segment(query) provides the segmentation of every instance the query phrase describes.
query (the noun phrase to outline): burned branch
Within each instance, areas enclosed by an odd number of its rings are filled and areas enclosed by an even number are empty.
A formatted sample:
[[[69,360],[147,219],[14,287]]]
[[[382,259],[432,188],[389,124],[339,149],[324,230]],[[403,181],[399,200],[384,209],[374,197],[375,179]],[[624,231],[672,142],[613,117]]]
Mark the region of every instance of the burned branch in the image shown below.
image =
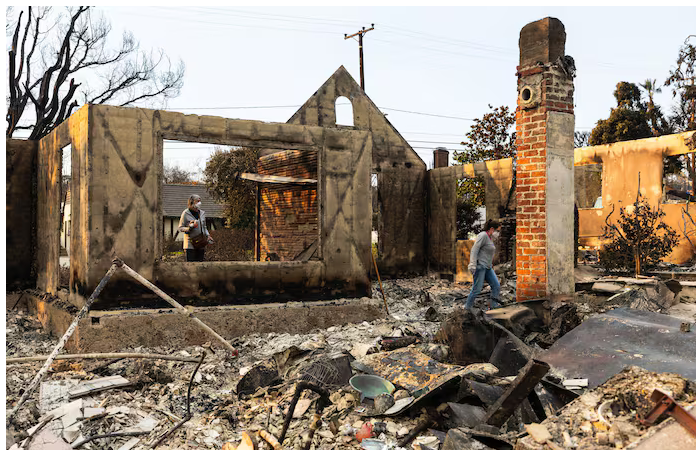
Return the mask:
[[[119,48],[113,50],[107,49],[107,38],[112,30],[110,23],[103,18],[93,18],[89,7],[68,8],[68,22],[61,22],[61,16],[55,17],[53,24],[47,23],[51,9],[28,7],[26,16],[22,10],[15,24],[9,54],[9,97],[6,136],[11,137],[16,130],[29,129],[31,133],[29,139],[35,140],[45,136],[68,117],[83,103],[108,103],[123,106],[149,102],[158,99],[164,100],[177,96],[183,83],[184,65],[180,62],[175,68],[164,52],[148,53],[140,50],[139,45],[131,33],[125,33]],[[30,101],[34,108],[31,120],[26,115],[26,106]],[[95,75],[104,82],[101,86],[87,80]],[[32,75],[32,69],[37,67],[41,69]],[[82,97],[81,101],[75,98],[79,93]]]
[[[691,238],[696,232],[696,222],[691,215],[688,210],[688,202],[686,208],[682,208],[682,214],[683,228],[682,233],[688,241],[695,252],[696,250],[696,246]],[[686,220],[685,216],[688,217],[692,227],[691,230],[688,230],[688,224]]]

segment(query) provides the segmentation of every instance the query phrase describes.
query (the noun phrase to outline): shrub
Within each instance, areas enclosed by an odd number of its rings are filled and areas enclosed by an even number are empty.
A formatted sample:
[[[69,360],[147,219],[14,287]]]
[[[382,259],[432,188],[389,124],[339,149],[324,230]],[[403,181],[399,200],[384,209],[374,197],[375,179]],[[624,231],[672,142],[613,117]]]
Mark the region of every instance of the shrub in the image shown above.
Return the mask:
[[[241,229],[227,228],[222,228],[209,232],[215,243],[206,247],[205,261],[254,261],[254,228]]]
[[[619,212],[620,218],[614,223],[610,224],[609,219],[614,212],[614,207],[607,217],[605,223],[603,238],[609,241],[600,253],[600,264],[604,269],[609,271],[616,270],[629,271],[633,269],[637,275],[656,266],[662,259],[670,253],[679,240],[674,229],[661,221],[665,214],[659,207],[653,208],[640,194],[632,205],[620,208]]]

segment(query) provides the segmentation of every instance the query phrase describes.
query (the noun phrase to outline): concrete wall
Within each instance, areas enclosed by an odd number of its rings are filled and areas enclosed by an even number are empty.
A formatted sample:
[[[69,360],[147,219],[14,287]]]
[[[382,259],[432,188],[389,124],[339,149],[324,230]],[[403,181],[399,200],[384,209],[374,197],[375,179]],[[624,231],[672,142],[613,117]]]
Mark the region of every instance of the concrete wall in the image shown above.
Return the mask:
[[[483,177],[486,190],[486,212],[487,218],[498,218],[498,206],[505,204],[511,187],[513,170],[512,158],[488,161],[472,164],[458,165],[433,169],[427,172],[428,178],[428,198],[429,202],[428,217],[428,241],[427,246],[430,269],[446,273],[455,273],[457,261],[456,214],[456,192],[457,180],[479,176]]]
[[[579,208],[593,208],[597,200],[602,194],[602,168],[601,164],[593,164],[595,165],[577,166],[574,167],[575,174],[574,178],[575,192],[575,202]]]
[[[70,144],[71,158],[71,215],[72,227],[70,239],[70,284],[72,291],[86,273],[88,242],[82,240],[84,233],[84,224],[89,218],[88,206],[85,200],[83,188],[89,179],[90,168],[87,153],[89,142],[88,128],[89,124],[89,108],[85,105],[39,142],[37,167],[37,288],[43,291],[55,294],[59,285],[60,213],[62,169],[62,149]],[[82,228],[81,233],[76,229],[78,222]]]
[[[12,139],[6,139],[6,286],[8,290],[26,287],[33,287],[36,282],[36,273],[33,269],[36,241],[36,225],[35,184],[38,142]]]
[[[395,275],[407,272],[422,272],[425,268],[425,184],[426,165],[353,79],[342,65],[291,118],[287,123],[332,127],[336,127],[336,100],[343,95],[352,103],[354,129],[372,131],[373,147],[371,171],[378,174],[381,223],[378,230],[380,251],[379,265],[381,274]]]
[[[368,298],[334,301],[321,301],[211,307],[192,307],[192,313],[228,340],[252,333],[279,333],[302,334],[336,325],[376,320],[385,316],[380,300]],[[106,311],[91,310],[89,316],[79,321],[78,327],[66,344],[66,351],[75,353],[120,351],[142,346],[151,348],[164,345],[176,347],[199,345],[211,341],[211,336],[198,327],[188,316],[179,313],[171,308]],[[56,298],[49,301],[30,294],[24,296],[18,307],[24,306],[41,321],[42,325],[55,336],[62,336],[72,322],[77,311],[75,307]],[[212,345],[217,350],[221,345],[213,340]]]
[[[692,215],[696,208],[695,203],[662,203],[663,193],[663,157],[688,153],[696,150],[695,131],[678,134],[583,148],[575,150],[575,168],[593,164],[602,164],[602,208],[579,209],[579,228],[580,244],[596,246],[601,244],[602,227],[613,206],[617,209],[611,220],[617,220],[619,208],[634,203],[638,190],[638,177],[640,173],[640,190],[645,199],[653,206],[660,204],[666,215],[663,220],[678,232],[680,242],[666,260],[673,263],[683,263],[690,260],[694,255],[693,249],[683,234],[684,222],[682,215],[682,208],[688,208]],[[687,217],[687,230],[696,232]]]
[[[131,267],[150,280],[156,279],[166,285],[168,275],[157,270],[157,262],[162,250],[163,230],[161,193],[163,139],[270,148],[313,150],[319,152],[320,205],[322,230],[319,247],[324,267],[318,285],[336,287],[331,294],[351,293],[360,296],[369,293],[370,203],[361,200],[369,197],[369,189],[372,142],[370,132],[284,124],[274,124],[142,109],[90,105],[84,107],[40,142],[39,155],[39,196],[39,273],[43,274],[38,287],[54,293],[58,282],[59,218],[57,214],[60,173],[60,153],[55,151],[72,142],[72,170],[71,301],[79,306],[93,290],[108,269],[114,256],[119,256]],[[126,295],[142,295],[144,291],[123,274],[116,274],[100,297],[100,302],[119,301]],[[277,262],[276,272],[280,273],[287,267]],[[234,276],[234,272],[226,271],[225,277]]]

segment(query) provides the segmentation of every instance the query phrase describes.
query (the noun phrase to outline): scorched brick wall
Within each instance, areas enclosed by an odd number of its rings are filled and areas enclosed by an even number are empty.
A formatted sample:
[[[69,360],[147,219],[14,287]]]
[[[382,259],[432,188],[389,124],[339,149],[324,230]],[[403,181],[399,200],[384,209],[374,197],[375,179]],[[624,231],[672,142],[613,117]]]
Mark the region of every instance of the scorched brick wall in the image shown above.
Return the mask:
[[[316,185],[264,184],[260,187],[260,209],[259,213],[260,235],[260,260],[276,260],[287,261],[292,260],[318,238],[318,209]],[[317,179],[317,151],[290,150],[275,153],[259,158],[258,174]]]

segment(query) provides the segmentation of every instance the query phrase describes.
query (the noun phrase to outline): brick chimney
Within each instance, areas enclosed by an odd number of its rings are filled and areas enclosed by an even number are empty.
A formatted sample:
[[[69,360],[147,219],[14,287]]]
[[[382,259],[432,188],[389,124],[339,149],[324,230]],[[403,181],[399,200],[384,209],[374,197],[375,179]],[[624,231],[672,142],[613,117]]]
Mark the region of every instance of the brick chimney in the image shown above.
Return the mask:
[[[564,54],[566,36],[563,24],[556,18],[546,18],[526,25],[521,31],[519,40],[520,62],[518,69],[518,98],[516,114],[517,171],[516,184],[517,207],[516,214],[516,245],[517,301],[541,298],[563,298],[572,297],[574,290],[573,261],[574,255],[574,218],[573,139],[574,129],[573,90],[574,64],[572,59]]]
[[[449,152],[446,148],[442,147],[438,147],[433,151],[434,159],[434,168],[448,167],[449,159]]]

